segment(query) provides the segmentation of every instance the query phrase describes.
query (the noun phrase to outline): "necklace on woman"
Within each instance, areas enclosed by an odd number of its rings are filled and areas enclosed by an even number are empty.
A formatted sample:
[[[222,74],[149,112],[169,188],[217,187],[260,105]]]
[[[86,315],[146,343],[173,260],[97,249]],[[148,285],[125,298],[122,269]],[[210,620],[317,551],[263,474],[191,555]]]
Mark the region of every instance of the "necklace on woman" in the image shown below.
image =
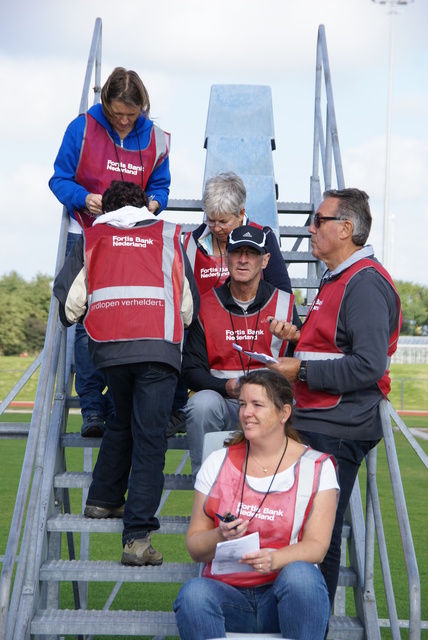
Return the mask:
[[[265,474],[266,474],[268,470],[271,465],[270,461],[267,466],[262,465],[253,454],[250,450],[250,452],[249,454],[256,463],[256,464],[260,466]],[[275,460],[277,457],[278,456],[275,456]],[[283,457],[284,453],[282,456]]]
[[[268,488],[264,495],[262,500],[254,513],[251,517],[249,521],[250,522],[252,521],[260,510],[270,491],[278,471],[286,452],[288,445],[288,437],[286,434],[286,441],[285,446]],[[247,444],[247,452],[246,456],[244,473],[242,486],[241,493],[240,503],[237,516],[239,518],[241,510],[241,506],[243,503],[244,488],[246,483],[247,472],[249,453],[249,444]]]

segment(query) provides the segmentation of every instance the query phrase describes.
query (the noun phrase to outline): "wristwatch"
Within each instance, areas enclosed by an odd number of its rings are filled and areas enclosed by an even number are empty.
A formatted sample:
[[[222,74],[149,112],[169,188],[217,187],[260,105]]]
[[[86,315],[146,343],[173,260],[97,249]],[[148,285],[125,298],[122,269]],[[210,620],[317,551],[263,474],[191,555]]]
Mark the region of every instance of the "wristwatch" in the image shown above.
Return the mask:
[[[306,360],[302,360],[300,366],[297,376],[298,380],[302,382],[307,382],[307,362]]]

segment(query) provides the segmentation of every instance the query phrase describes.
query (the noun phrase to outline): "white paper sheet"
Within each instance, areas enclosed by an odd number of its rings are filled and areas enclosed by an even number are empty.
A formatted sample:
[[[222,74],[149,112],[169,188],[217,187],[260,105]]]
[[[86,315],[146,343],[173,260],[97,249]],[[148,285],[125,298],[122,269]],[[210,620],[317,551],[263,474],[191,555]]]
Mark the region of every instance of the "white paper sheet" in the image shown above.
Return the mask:
[[[211,568],[213,574],[226,574],[231,573],[253,571],[252,566],[245,564],[241,564],[238,562],[244,554],[260,549],[259,537],[259,533],[257,532],[238,539],[217,543],[215,556]]]
[[[265,364],[268,363],[273,363],[278,364],[278,360],[269,355],[256,352],[247,351],[243,349],[239,344],[233,343],[232,347],[237,350],[258,361]]]

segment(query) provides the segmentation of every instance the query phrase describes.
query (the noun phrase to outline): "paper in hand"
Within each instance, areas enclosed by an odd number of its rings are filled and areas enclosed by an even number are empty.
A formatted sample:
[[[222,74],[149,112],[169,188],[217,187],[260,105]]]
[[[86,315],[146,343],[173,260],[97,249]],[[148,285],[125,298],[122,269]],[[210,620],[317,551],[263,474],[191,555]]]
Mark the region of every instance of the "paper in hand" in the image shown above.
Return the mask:
[[[213,575],[253,571],[252,566],[245,564],[240,564],[239,561],[244,554],[260,549],[259,537],[259,533],[256,532],[238,539],[217,543],[215,556],[212,562],[211,570]]]
[[[239,344],[233,343],[233,348],[245,354],[253,359],[265,364],[270,363],[278,364],[278,360],[269,355],[256,352],[247,351],[243,349]]]

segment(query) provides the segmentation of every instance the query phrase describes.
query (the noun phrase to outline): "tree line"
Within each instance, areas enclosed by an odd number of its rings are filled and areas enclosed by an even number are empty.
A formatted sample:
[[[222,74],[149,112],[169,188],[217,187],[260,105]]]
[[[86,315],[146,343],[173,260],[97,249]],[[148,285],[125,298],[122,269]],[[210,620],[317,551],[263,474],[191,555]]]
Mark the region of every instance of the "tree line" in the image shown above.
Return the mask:
[[[52,292],[53,279],[50,275],[37,274],[29,283],[14,271],[0,277],[0,355],[10,356],[25,353],[35,355],[43,349]],[[428,335],[428,287],[410,282],[397,280],[395,284],[401,298],[403,314],[403,320],[402,335]],[[301,304],[303,300],[302,291],[296,291],[297,302]]]

